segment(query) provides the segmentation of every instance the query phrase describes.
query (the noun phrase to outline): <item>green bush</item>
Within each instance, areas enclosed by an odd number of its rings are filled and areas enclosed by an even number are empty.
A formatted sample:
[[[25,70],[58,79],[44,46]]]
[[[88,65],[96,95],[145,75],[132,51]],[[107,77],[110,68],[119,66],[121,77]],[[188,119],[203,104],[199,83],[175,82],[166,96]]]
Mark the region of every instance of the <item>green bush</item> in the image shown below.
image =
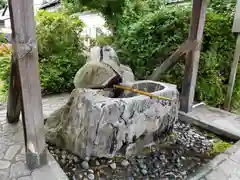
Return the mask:
[[[130,65],[138,79],[144,79],[148,77],[156,66],[160,64],[176,50],[180,44],[184,42],[187,38],[190,20],[190,15],[191,9],[187,7],[181,9],[178,8],[162,6],[159,10],[146,14],[133,23],[125,24],[125,26],[120,26],[117,35],[115,45],[119,52],[120,60],[124,63]],[[207,14],[202,47],[196,90],[196,100],[206,102],[210,105],[217,106],[222,106],[226,92],[226,86],[229,76],[230,67],[233,57],[233,53],[235,46],[235,38],[231,31],[232,23],[232,19],[231,15],[218,13],[210,10]],[[159,80],[177,84],[180,91],[181,91],[181,85],[184,69],[184,61],[182,58],[178,64]],[[240,100],[240,80],[237,80],[234,97],[235,102]]]
[[[144,79],[151,73],[153,69],[171,54],[187,37],[188,32],[189,12],[184,9],[178,10],[171,8],[162,7],[159,11],[149,13],[141,18],[136,22],[131,24],[127,27],[122,27],[118,34],[115,42],[115,46],[117,47],[119,56],[122,62],[131,66],[135,72],[135,75],[140,79]]]
[[[43,94],[57,93],[64,92],[72,90],[73,86],[73,79],[75,74],[78,70],[85,62],[86,58],[84,54],[84,47],[83,42],[80,38],[79,34],[82,30],[83,26],[82,22],[74,17],[68,16],[58,12],[52,12],[40,11],[37,16],[37,37],[39,57],[40,76],[42,91]],[[10,57],[5,57],[0,59],[0,80],[5,83],[4,88],[6,90],[8,85],[9,75],[9,69]]]

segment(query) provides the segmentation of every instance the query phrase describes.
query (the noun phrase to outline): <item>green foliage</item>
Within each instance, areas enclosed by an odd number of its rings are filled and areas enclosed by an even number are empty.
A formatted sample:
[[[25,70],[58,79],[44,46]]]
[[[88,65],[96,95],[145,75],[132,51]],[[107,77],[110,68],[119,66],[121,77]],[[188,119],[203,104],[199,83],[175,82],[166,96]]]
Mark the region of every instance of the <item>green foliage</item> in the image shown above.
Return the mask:
[[[47,12],[43,11],[38,14],[37,18],[38,22],[37,29],[37,37],[38,43],[40,68],[41,82],[42,90],[44,94],[60,92],[64,92],[73,89],[73,79],[75,74],[81,66],[85,63],[84,49],[84,45],[79,35],[83,28],[83,23],[79,19],[56,12]]]
[[[230,13],[234,12],[236,4],[236,0],[212,0],[210,6],[215,12],[219,13],[223,13],[230,14]]]
[[[102,46],[108,45],[112,45],[114,41],[114,37],[112,36],[108,36],[100,35],[102,36],[98,36],[96,39],[96,41],[95,45]]]
[[[111,29],[115,29],[116,25],[116,22],[117,18],[123,11],[125,0],[63,0],[63,1],[64,11],[70,14],[78,12],[82,12],[87,10],[100,12],[103,15]]]
[[[233,145],[227,142],[222,140],[219,140],[217,141],[214,143],[213,142],[213,147],[210,153],[208,154],[213,157],[214,157],[219,154],[224,152],[226,150],[232,146]]]
[[[63,0],[61,1],[62,9],[61,7],[62,12],[64,12],[66,14],[70,15],[75,13],[84,12],[82,11],[93,10],[91,9],[90,9],[86,6],[85,6],[80,3],[79,4],[79,0]]]
[[[184,9],[178,10],[171,8],[162,7],[159,11],[149,13],[134,23],[129,23],[129,27],[124,27],[118,31],[118,36],[115,44],[119,50],[118,54],[123,63],[131,66],[135,71],[135,75],[140,79],[144,79],[150,74],[157,64],[159,64],[175,50],[184,40],[187,36],[188,28],[188,24],[183,22],[189,22],[189,12]]]
[[[8,89],[9,79],[10,73],[10,69],[11,55],[3,55],[5,56],[0,56],[0,88],[1,92],[0,94],[7,90]]]
[[[138,79],[144,79],[148,77],[155,67],[159,65],[177,49],[180,44],[184,42],[187,38],[190,20],[190,15],[191,9],[187,7],[183,8],[163,6],[153,12],[140,14],[136,21],[133,17],[134,13],[129,13],[129,19],[125,18],[129,21],[118,25],[118,29],[116,36],[115,46],[117,47],[120,60],[124,63],[130,65]],[[226,86],[229,77],[230,67],[233,57],[233,52],[235,48],[235,38],[231,32],[232,22],[232,16],[227,14],[218,13],[210,10],[207,14],[200,62],[196,90],[196,100],[200,101],[204,101],[210,105],[217,106],[222,106],[226,92]],[[181,85],[184,69],[184,61],[182,58],[176,66],[162,77],[160,81],[165,81],[177,84],[180,91],[181,91]],[[240,80],[237,80],[234,96],[234,103],[238,102],[240,98]]]
[[[74,88],[73,81],[75,74],[81,66],[85,63],[86,58],[84,54],[85,49],[82,41],[79,36],[79,34],[82,30],[84,24],[79,20],[73,17],[67,16],[61,13],[55,12],[51,12],[41,11],[37,16],[37,37],[39,57],[39,61],[41,85],[43,94],[56,93],[64,92],[72,90]],[[1,57],[0,62],[0,78],[3,83],[4,81],[4,88],[6,91],[8,84],[9,80],[9,76],[10,56]]]
[[[7,4],[8,3],[4,0],[0,0],[0,9],[3,9]]]

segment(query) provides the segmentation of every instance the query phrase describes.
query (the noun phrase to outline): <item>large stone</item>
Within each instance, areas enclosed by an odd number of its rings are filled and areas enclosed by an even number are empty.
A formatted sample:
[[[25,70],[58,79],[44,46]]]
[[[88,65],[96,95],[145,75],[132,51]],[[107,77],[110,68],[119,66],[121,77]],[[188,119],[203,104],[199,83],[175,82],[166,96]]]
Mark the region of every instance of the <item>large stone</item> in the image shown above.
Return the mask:
[[[120,64],[120,73],[122,77],[124,83],[125,82],[134,82],[135,80],[133,72],[131,68],[127,66]]]
[[[178,101],[178,93],[175,85],[150,81],[139,81],[127,84],[127,85],[142,90],[144,90],[159,96],[164,96],[175,99],[174,101],[169,101],[150,98],[148,96],[140,95],[133,93],[127,93],[127,96],[120,98],[109,98],[108,92],[100,90],[82,89],[80,88],[73,91],[68,102],[63,107],[52,114],[47,120],[45,126],[46,137],[47,141],[61,148],[67,149],[83,158],[92,156],[112,158],[124,145],[129,145],[145,136],[155,138],[161,137],[163,133],[170,129],[177,118],[179,102]]]
[[[119,77],[119,81],[124,82],[130,82],[134,81],[134,76],[132,70],[128,67],[119,63],[118,57],[114,49],[108,46],[105,46],[101,48],[96,46],[96,47],[91,48],[89,58],[85,65],[79,69],[79,70],[76,74],[74,80],[74,84],[76,88],[89,88],[101,86],[107,86],[114,78]]]

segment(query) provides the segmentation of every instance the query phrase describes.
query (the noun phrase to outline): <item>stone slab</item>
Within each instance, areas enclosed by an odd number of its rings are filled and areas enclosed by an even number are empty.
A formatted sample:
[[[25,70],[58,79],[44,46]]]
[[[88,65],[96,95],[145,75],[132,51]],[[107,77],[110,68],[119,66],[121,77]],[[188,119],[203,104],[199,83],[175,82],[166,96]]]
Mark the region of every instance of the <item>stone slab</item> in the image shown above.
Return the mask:
[[[9,161],[1,160],[0,161],[0,170],[9,168],[11,163]]]
[[[4,159],[8,160],[12,160],[13,158],[14,157],[15,157],[17,153],[21,148],[21,146],[19,145],[12,145],[14,146],[10,146],[7,151],[4,157]]]
[[[220,109],[211,107],[206,105],[201,105],[196,107],[190,112],[189,113],[179,112],[179,118],[180,120],[188,123],[193,124],[208,130],[215,133],[219,135],[223,135],[229,138],[239,140],[240,138],[240,116]]]
[[[210,180],[240,180],[240,141],[238,141],[238,142],[224,152],[225,153],[220,154],[207,164],[200,168],[199,171],[194,174],[186,179],[189,180],[199,180],[203,179]]]

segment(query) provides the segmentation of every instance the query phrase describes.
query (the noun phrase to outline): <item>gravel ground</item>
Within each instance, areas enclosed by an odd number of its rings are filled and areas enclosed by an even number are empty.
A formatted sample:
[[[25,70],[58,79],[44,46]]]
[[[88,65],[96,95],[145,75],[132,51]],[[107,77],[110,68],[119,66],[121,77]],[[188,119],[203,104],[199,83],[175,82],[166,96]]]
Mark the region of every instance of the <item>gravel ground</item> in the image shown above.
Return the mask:
[[[180,180],[185,179],[188,175],[192,173],[200,166],[212,159],[205,154],[211,150],[213,140],[202,133],[197,129],[190,125],[178,122],[173,126],[173,132],[164,139],[148,148],[144,148],[143,151],[136,156],[131,157],[128,159],[124,159],[124,157],[118,156],[111,160],[107,159],[87,158],[84,160],[79,159],[78,157],[63,150],[61,150],[53,146],[49,145],[49,149],[50,151],[68,176],[70,180],[91,180],[95,179],[108,180],[125,180],[123,179],[132,180],[164,180],[173,179]]]

